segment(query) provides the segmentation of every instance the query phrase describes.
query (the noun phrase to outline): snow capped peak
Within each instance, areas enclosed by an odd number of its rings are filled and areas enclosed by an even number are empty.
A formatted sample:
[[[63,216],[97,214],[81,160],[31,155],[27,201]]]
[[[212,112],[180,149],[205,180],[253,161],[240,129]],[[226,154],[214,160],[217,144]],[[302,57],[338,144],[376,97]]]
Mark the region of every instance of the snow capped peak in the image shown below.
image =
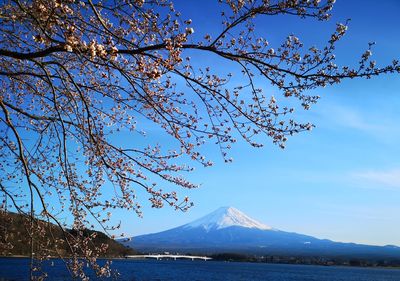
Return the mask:
[[[232,226],[237,226],[249,228],[255,228],[263,230],[272,230],[272,228],[253,219],[249,217],[240,211],[232,207],[222,207],[207,215],[184,226],[186,228],[195,228],[202,227],[208,231],[212,229],[220,229]]]

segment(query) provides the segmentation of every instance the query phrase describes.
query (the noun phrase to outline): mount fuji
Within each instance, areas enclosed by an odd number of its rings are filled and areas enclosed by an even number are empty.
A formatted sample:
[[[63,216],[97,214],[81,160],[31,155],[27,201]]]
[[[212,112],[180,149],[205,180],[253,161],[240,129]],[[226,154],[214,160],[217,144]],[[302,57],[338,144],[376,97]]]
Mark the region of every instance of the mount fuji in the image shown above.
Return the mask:
[[[182,227],[186,229],[201,228],[208,232],[212,230],[217,230],[225,228],[234,226],[248,228],[254,228],[262,230],[271,230],[272,228],[253,219],[249,217],[240,211],[232,207],[221,207],[215,211],[201,218],[183,226]]]
[[[365,257],[386,258],[400,258],[400,248],[395,246],[373,246],[350,243],[335,242],[327,239],[320,239],[310,236],[291,232],[281,231],[253,219],[233,207],[223,207],[199,219],[185,225],[161,232],[133,237],[129,242],[121,242],[127,246],[143,252],[160,252],[167,251],[188,252],[210,254],[228,252],[267,255],[291,255],[314,256],[341,256],[361,258]]]

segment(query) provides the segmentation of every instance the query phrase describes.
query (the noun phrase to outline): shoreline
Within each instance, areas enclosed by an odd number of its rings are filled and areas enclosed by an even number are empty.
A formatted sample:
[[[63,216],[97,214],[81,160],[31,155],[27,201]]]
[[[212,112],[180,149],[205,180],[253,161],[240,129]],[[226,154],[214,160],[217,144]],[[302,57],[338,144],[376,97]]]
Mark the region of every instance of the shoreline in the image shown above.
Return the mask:
[[[252,263],[257,264],[280,265],[290,265],[307,266],[330,267],[356,268],[377,269],[387,269],[400,270],[400,266],[363,266],[355,265],[333,264],[326,264],[328,265],[323,264],[297,263],[273,262],[251,261],[220,260],[214,259],[206,262],[211,262],[234,263]],[[185,261],[192,262],[192,261],[180,259],[175,260],[173,259],[162,259],[158,260],[154,259],[138,258],[114,257],[99,257],[98,260],[115,260],[138,261]],[[0,256],[0,259],[9,259],[7,258],[16,259],[28,259],[31,257],[22,255],[13,255],[11,256]],[[59,257],[50,257],[47,259],[52,260],[56,259],[63,260]],[[70,257],[65,257],[63,258],[67,259]],[[201,260],[196,260],[199,261]]]

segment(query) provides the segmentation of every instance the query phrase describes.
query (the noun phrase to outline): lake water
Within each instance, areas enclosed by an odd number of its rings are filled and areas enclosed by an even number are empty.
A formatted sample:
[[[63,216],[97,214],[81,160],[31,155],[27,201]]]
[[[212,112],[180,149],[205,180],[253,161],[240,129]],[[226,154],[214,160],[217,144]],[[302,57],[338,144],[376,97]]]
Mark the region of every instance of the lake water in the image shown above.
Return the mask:
[[[118,280],[130,281],[159,280],[188,280],[192,281],[201,280],[211,280],[215,281],[230,280],[235,281],[239,280],[292,281],[400,281],[400,270],[392,269],[370,268],[342,267],[331,266],[327,267],[321,266],[272,264],[229,262],[179,260],[175,261],[169,260],[113,260],[113,268],[119,271],[121,276]],[[29,273],[28,267],[29,263],[29,259],[15,258],[0,258],[0,281],[19,280],[27,280]],[[65,267],[61,261],[55,259],[53,267],[49,264],[45,267],[50,276],[47,280],[71,280]]]

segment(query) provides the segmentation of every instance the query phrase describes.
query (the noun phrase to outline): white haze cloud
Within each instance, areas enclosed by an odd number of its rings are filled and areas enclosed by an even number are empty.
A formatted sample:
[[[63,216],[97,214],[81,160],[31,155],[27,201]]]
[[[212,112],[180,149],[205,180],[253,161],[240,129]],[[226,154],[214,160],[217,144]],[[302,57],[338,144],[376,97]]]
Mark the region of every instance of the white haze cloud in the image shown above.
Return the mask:
[[[379,170],[372,170],[354,173],[353,174],[353,178],[363,181],[363,182],[368,184],[372,184],[379,187],[384,187],[394,189],[400,189],[400,168],[395,168],[397,169],[382,170],[378,171]]]

